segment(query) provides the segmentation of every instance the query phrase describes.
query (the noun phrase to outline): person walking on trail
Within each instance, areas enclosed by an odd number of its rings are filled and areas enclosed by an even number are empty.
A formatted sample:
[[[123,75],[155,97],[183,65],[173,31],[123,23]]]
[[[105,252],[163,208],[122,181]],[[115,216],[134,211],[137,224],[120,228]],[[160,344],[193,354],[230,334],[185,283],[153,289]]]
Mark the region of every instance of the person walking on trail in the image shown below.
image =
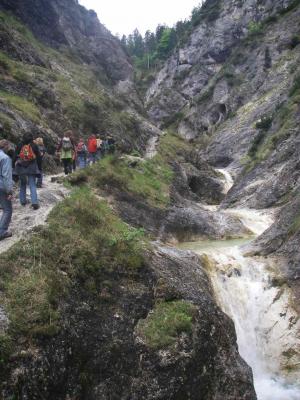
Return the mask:
[[[88,145],[89,161],[88,159],[89,164],[93,163],[94,164],[97,160],[96,155],[97,157],[97,140],[95,135],[91,135],[88,140]]]
[[[99,134],[98,136],[97,134],[96,138],[97,144],[96,159],[98,162],[101,158],[102,154],[102,141]]]
[[[71,140],[72,132],[73,131],[68,131],[66,132],[65,132],[63,137],[60,142],[57,149],[57,152],[60,153],[60,158],[63,163],[65,176],[71,173],[72,173],[73,161],[73,155],[75,151],[74,145],[72,139]]]
[[[26,194],[27,188],[28,183],[30,190],[31,201],[32,207],[36,211],[39,207],[39,203],[37,193],[36,180],[40,175],[42,167],[42,158],[38,146],[34,143],[33,139],[33,135],[30,133],[28,133],[23,136],[22,142],[17,146],[13,162],[14,168],[14,174],[18,176],[20,180],[20,192],[19,196],[21,205],[24,206],[27,204]]]
[[[77,142],[75,138],[73,132],[70,136],[71,141],[73,145],[72,160],[72,168],[73,172],[76,171],[77,163]]]
[[[107,150],[109,154],[114,154],[115,150],[115,139],[111,136],[109,135],[107,138],[107,146],[108,150]]]
[[[108,143],[107,138],[108,137],[104,136],[102,142],[102,156],[104,157],[108,152]]]
[[[82,169],[86,167],[87,165],[87,147],[85,144],[83,139],[81,137],[76,148],[77,158],[77,165],[79,169]]]
[[[46,153],[46,149],[44,145],[43,138],[39,137],[35,139],[34,142],[38,147],[40,152],[41,158],[42,159],[41,164],[40,176],[38,176],[37,181],[37,188],[42,188],[43,182],[43,178],[42,165],[44,157]]]
[[[3,240],[12,236],[12,233],[8,229],[11,221],[13,208],[12,207],[13,184],[12,173],[12,161],[8,154],[11,147],[9,142],[6,140],[0,140],[0,203],[2,210],[2,215],[0,221],[0,240]]]

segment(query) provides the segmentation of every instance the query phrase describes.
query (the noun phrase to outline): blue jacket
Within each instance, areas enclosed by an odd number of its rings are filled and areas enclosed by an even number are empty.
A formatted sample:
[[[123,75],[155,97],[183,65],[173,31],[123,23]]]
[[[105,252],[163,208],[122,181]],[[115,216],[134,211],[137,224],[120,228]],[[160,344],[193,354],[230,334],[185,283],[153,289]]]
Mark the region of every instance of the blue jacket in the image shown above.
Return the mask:
[[[0,190],[1,190],[8,194],[12,193],[13,189],[12,170],[12,162],[9,156],[7,156],[0,148]]]

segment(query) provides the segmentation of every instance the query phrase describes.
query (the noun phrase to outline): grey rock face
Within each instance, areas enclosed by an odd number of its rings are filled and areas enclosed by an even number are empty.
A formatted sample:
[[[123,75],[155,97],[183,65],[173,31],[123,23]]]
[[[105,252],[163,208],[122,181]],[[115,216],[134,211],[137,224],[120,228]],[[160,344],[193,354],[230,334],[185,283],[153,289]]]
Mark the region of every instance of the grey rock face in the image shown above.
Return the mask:
[[[88,296],[86,291],[80,287],[74,288],[72,295],[64,307],[64,330],[54,338],[42,340],[36,346],[34,350],[26,343],[18,347],[7,378],[2,384],[1,393],[5,399],[17,394],[21,400],[42,398],[46,400],[71,398],[95,400],[146,399],[183,399],[196,400],[218,399],[255,400],[251,370],[238,354],[235,334],[232,322],[215,304],[207,275],[196,257],[191,254],[161,247],[157,247],[149,253],[142,271],[130,273],[121,268],[113,277],[108,274],[104,279],[111,282],[109,288],[99,282],[99,296]],[[147,317],[157,301],[183,300],[192,304],[195,310],[192,326],[192,333],[178,334],[173,345],[158,349],[151,348],[141,340],[136,329],[139,322]]]
[[[299,216],[300,214],[300,196],[299,185],[295,190],[294,195],[294,199],[284,207],[282,208],[277,217],[275,222],[249,249],[250,252],[267,256],[277,257],[280,260],[276,263],[279,267],[281,275],[277,284],[282,285],[286,283],[293,289],[294,297],[292,300],[293,306],[300,314],[300,254],[299,250],[300,230]]]
[[[217,239],[221,239],[247,236],[251,233],[246,229],[239,219],[221,212],[211,212],[202,208],[199,206],[192,206],[181,208],[176,207],[170,209],[163,224],[162,230],[160,234],[163,239],[168,241],[177,240],[181,242],[210,238]]]
[[[102,66],[108,76],[114,81],[125,80],[133,76],[133,69],[116,38],[100,23],[95,12],[88,11],[73,0],[33,0],[22,2],[15,0],[2,0],[0,3],[0,8],[11,11],[21,19],[32,31],[36,37],[51,46],[58,48],[62,46],[67,46],[74,50],[86,63],[92,64],[94,63]]]
[[[161,123],[169,116],[179,111],[185,106],[191,106],[196,98],[205,94],[207,85],[211,78],[217,74],[228,59],[233,49],[248,33],[249,23],[258,22],[281,9],[291,2],[283,1],[276,1],[276,8],[271,1],[259,1],[249,0],[242,3],[234,1],[220,1],[221,9],[218,18],[213,22],[203,21],[193,32],[187,44],[171,57],[159,74],[156,80],[148,91],[146,99],[148,105],[150,117],[155,121]],[[214,98],[218,100],[215,104],[223,104],[228,95],[224,86],[220,97],[216,91]]]

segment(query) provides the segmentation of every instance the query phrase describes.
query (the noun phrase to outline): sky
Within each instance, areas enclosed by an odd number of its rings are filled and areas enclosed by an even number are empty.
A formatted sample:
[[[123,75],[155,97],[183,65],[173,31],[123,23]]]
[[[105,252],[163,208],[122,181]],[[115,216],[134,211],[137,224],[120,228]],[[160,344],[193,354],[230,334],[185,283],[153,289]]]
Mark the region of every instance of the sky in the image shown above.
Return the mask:
[[[178,21],[189,17],[193,8],[199,5],[202,0],[79,0],[79,3],[89,9],[92,9],[97,12],[100,22],[106,26],[113,34],[126,35],[131,34],[136,27],[144,36],[145,30],[155,31],[158,24],[165,24],[169,26],[173,26]]]

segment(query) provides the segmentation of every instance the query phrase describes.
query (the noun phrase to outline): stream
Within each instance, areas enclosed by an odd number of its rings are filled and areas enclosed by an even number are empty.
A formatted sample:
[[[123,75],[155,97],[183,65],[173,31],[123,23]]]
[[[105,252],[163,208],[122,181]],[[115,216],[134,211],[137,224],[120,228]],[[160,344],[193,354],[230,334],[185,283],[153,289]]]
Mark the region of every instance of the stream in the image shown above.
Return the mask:
[[[208,271],[218,304],[225,313],[231,317],[234,322],[237,335],[237,341],[240,354],[251,367],[253,372],[254,382],[258,400],[299,400],[300,396],[299,375],[293,367],[297,366],[299,361],[297,357],[299,345],[299,323],[297,315],[291,306],[291,294],[288,287],[273,284],[276,273],[276,265],[263,257],[245,257],[245,245],[268,229],[273,222],[272,212],[268,210],[230,209],[225,212],[238,216],[245,226],[253,232],[253,236],[249,238],[229,240],[208,240],[196,242],[184,243],[179,246],[181,249],[190,250],[205,258],[208,265]],[[219,170],[223,174],[226,181],[225,190],[228,191],[233,182],[229,173]]]

